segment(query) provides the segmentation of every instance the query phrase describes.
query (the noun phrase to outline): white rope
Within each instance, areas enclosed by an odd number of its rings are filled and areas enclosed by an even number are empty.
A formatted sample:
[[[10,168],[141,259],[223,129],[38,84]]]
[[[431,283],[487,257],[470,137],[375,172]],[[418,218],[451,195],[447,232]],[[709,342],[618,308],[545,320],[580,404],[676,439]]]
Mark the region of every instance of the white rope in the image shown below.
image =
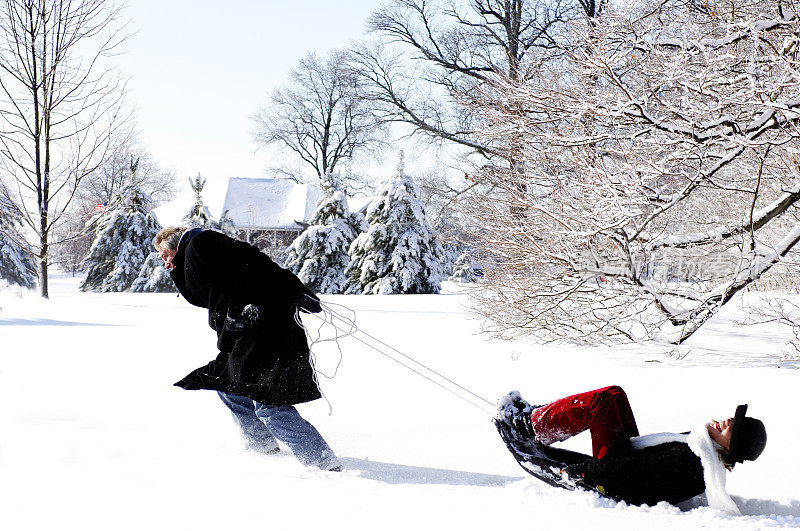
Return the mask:
[[[343,352],[338,340],[353,334],[356,330],[346,331],[342,331],[336,327],[337,335],[331,338],[322,338],[322,329],[326,323],[333,325],[332,321],[333,317],[329,311],[323,309],[322,313],[325,317],[319,317],[322,321],[316,332],[316,338],[312,338],[308,330],[300,319],[299,310],[295,313],[295,322],[305,330],[307,339],[309,343],[309,350],[313,352],[313,346],[317,344],[328,342],[332,342],[336,345],[339,355],[339,357],[332,375],[328,375],[321,371],[315,369],[315,372],[328,379],[333,379],[337,374],[343,358]],[[312,357],[312,361],[315,361],[316,357]],[[340,331],[344,334],[338,335]],[[328,318],[330,315],[330,321]]]
[[[327,341],[335,342],[339,351],[339,360],[337,366],[337,371],[342,359],[342,351],[338,341],[347,337],[351,337],[375,351],[482,411],[493,415],[495,411],[495,404],[433,369],[360,329],[355,323],[355,311],[342,305],[321,303],[323,310],[322,315],[316,314],[311,314],[322,321],[317,331],[317,339],[313,339],[307,332],[310,343],[310,351],[315,344]],[[325,324],[329,324],[337,331],[332,339],[321,339],[321,329]],[[335,311],[331,306],[337,306],[352,314],[351,318],[344,317]],[[476,399],[476,402],[454,390],[453,387]],[[380,346],[374,344],[360,337],[356,334],[362,335]],[[391,354],[387,350],[395,353],[404,359],[399,359]],[[404,360],[412,362],[416,367],[407,364]],[[340,326],[337,321],[343,322]],[[295,318],[299,321],[299,315]],[[311,360],[314,361],[313,353]],[[446,382],[449,386],[442,383]]]
[[[318,317],[323,321],[317,329],[316,338],[312,338],[307,327],[305,326],[300,317],[300,309],[295,310],[294,321],[304,330],[309,348],[309,362],[312,369],[312,377],[315,384],[322,397],[328,405],[329,409],[329,416],[332,415],[333,409],[332,404],[320,385],[319,378],[320,375],[328,379],[333,379],[337,374],[343,359],[343,353],[339,344],[338,328],[334,327],[338,334],[332,338],[324,340],[321,336],[322,327],[328,322],[327,316],[328,312],[324,310],[325,317]],[[336,345],[339,353],[339,357],[332,375],[328,375],[317,368],[316,360],[316,356],[314,352],[314,345],[332,340]],[[333,326],[332,319],[332,315],[329,323]],[[345,334],[340,337],[345,337],[350,334]]]

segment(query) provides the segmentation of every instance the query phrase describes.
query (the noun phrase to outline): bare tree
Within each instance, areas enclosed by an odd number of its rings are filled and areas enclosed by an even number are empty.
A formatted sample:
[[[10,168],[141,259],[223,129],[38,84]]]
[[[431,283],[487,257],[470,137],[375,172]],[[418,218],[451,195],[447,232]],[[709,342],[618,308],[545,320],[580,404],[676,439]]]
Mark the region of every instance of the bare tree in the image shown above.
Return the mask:
[[[95,171],[82,180],[78,193],[82,202],[87,204],[106,203],[118,192],[124,187],[132,184],[148,195],[156,206],[173,198],[176,190],[176,177],[174,173],[161,167],[148,151],[144,148],[136,135],[130,135],[118,139],[116,144],[106,161]],[[135,182],[130,183],[131,173],[130,169],[132,163],[136,163]]]
[[[537,62],[551,60],[560,55],[566,24],[575,19],[599,16],[608,1],[534,0],[471,0],[467,2],[448,0],[394,0],[373,13],[368,26],[383,37],[381,44],[362,47],[357,54],[361,73],[368,82],[370,99],[382,108],[388,120],[410,124],[414,130],[435,140],[451,142],[488,157],[509,157],[509,152],[503,145],[497,146],[492,138],[476,135],[480,122],[473,110],[476,94],[500,79],[523,80],[534,74],[538,64],[530,59],[535,55]]]
[[[543,65],[528,79],[508,79],[482,91],[483,104],[475,107],[485,124],[484,135],[497,145],[523,145],[520,163],[509,168],[487,167],[482,177],[494,187],[459,203],[474,222],[471,232],[481,244],[486,282],[476,305],[489,319],[489,330],[500,335],[534,334],[547,339],[591,341],[659,338],[681,344],[724,305],[785,257],[800,240],[800,224],[796,216],[800,195],[800,88],[797,61],[800,56],[800,20],[797,13],[771,1],[697,4],[682,0],[645,1],[620,13],[607,11],[601,19],[574,23],[573,47],[566,48],[559,62]]]
[[[272,96],[270,105],[260,110],[253,118],[256,125],[253,135],[256,143],[260,146],[277,145],[293,153],[321,180],[325,174],[331,173],[360,155],[374,152],[381,148],[385,130],[374,109],[362,96],[361,81],[348,65],[348,58],[346,52],[334,50],[323,60],[312,52],[305,56],[291,72],[289,85],[275,91]]]
[[[63,271],[71,273],[73,277],[82,270],[84,258],[88,255],[95,235],[86,229],[91,220],[101,209],[106,208],[101,204],[94,204],[76,201],[71,206],[70,211],[62,216],[62,220],[53,231],[51,240],[57,243],[51,244],[49,251],[49,265],[56,265]]]
[[[106,160],[113,144],[113,134],[125,121],[122,86],[114,71],[102,66],[103,61],[114,52],[121,40],[117,23],[118,9],[105,0],[4,0],[0,7],[0,161],[21,207],[24,222],[36,241],[29,242],[38,259],[40,290],[43,297],[48,297],[48,274],[49,252],[56,228],[75,197],[81,181],[98,170]]]

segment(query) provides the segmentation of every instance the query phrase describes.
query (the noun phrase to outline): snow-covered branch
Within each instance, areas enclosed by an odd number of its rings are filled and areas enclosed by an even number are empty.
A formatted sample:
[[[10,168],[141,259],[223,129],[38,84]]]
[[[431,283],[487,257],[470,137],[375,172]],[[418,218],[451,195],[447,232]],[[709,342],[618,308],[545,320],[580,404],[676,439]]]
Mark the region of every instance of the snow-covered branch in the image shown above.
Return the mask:
[[[679,343],[686,340],[737,293],[754,283],[797,247],[800,236],[796,215],[800,192],[800,73],[796,69],[798,49],[787,46],[800,31],[800,18],[789,12],[776,23],[765,23],[775,5],[765,0],[751,0],[711,13],[693,11],[680,1],[641,2],[623,12],[608,11],[601,20],[575,27],[574,42],[557,65],[545,63],[530,80],[507,79],[481,91],[475,111],[485,125],[481,133],[493,145],[519,148],[519,155],[509,167],[487,167],[480,177],[488,186],[459,201],[464,215],[475,220],[471,235],[480,243],[486,274],[479,300],[490,330],[502,336],[529,333],[545,338],[587,341],[626,340],[658,337]],[[682,46],[655,46],[672,40]]]
[[[796,182],[793,187],[770,204],[763,207],[754,213],[751,220],[746,220],[736,226],[718,226],[703,232],[685,234],[664,234],[647,243],[646,247],[649,252],[662,247],[669,247],[682,248],[699,245],[709,244],[747,232],[759,230],[772,220],[781,215],[800,200],[800,182]]]

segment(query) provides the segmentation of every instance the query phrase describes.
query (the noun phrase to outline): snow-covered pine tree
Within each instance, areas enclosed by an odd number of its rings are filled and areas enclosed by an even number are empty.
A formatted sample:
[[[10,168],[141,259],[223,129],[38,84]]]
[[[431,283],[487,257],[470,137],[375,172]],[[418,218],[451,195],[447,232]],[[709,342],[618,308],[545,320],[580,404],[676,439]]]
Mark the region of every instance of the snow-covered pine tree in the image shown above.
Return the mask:
[[[22,241],[18,231],[20,223],[19,212],[15,205],[0,195],[0,281],[4,281],[10,285],[18,285],[30,289],[35,288],[37,279],[36,266],[31,255],[22,247]]]
[[[336,176],[328,174],[323,179],[322,184],[325,195],[320,201],[307,229],[296,238],[288,248],[285,267],[294,273],[312,290],[321,293],[342,293],[346,285],[345,272],[350,261],[348,251],[353,239],[367,228],[363,215],[350,212],[343,192]]]
[[[202,197],[202,192],[207,181],[198,173],[197,177],[189,180],[190,185],[195,197],[194,203],[190,210],[182,219],[184,225],[190,228],[196,228],[211,229],[222,233],[234,238],[238,238],[238,232],[234,223],[227,210],[223,214],[218,222],[214,221],[207,206],[206,206]]]
[[[81,291],[97,291],[106,292],[127,290],[140,273],[142,266],[152,249],[152,240],[161,227],[155,217],[149,210],[150,198],[134,185],[129,185],[112,198],[106,211],[89,221],[89,227],[94,229],[96,236],[85,262],[86,275],[80,286]],[[130,169],[135,172],[135,165]]]
[[[439,293],[441,281],[441,265],[440,260],[443,250],[427,220],[416,184],[404,171],[403,156],[401,152],[396,174],[387,182],[368,208],[366,218],[370,228],[354,240],[349,251],[351,261],[346,274],[350,283],[347,291],[351,293],[378,294],[400,294]]]
[[[195,196],[195,201],[189,212],[182,218],[183,224],[190,228],[215,228],[209,209],[204,203],[202,196],[202,191],[206,183],[206,179],[202,179],[201,175],[198,173],[197,177],[193,179],[189,179],[190,186]]]
[[[228,236],[235,239],[238,239],[238,232],[235,223],[229,214],[229,210],[225,210],[217,223],[212,221],[211,228]]]
[[[158,252],[153,251],[147,257],[141,268],[137,277],[132,283],[130,289],[131,292],[176,292],[177,289],[169,274],[169,271],[164,267],[164,263]]]
[[[447,278],[454,275],[456,264],[459,259],[465,252],[463,248],[463,244],[459,241],[459,231],[453,219],[449,216],[442,216],[433,224],[433,229],[438,239],[442,246],[442,254],[440,258],[442,278]]]
[[[475,282],[478,278],[473,267],[473,262],[469,252],[465,251],[459,256],[455,262],[451,279],[456,282],[463,283]]]

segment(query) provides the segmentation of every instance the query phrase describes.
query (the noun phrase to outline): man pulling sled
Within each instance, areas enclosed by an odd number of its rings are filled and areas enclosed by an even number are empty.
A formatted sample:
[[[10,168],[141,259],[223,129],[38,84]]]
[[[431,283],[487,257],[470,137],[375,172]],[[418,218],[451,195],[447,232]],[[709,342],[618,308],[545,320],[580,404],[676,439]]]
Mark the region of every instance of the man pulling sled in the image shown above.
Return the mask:
[[[755,460],[762,452],[766,443],[766,432],[761,420],[745,416],[747,405],[738,405],[734,417],[721,421],[713,421],[686,433],[662,433],[640,436],[627,396],[620,386],[611,386],[566,397],[545,405],[531,406],[515,390],[501,399],[494,422],[504,442],[521,466],[531,474],[553,486],[596,491],[607,497],[636,505],[643,504],[653,505],[661,501],[680,503],[706,491],[709,505],[733,514],[740,514],[738,509],[725,490],[725,471],[746,460]],[[551,446],[587,429],[591,432],[592,456]]]

